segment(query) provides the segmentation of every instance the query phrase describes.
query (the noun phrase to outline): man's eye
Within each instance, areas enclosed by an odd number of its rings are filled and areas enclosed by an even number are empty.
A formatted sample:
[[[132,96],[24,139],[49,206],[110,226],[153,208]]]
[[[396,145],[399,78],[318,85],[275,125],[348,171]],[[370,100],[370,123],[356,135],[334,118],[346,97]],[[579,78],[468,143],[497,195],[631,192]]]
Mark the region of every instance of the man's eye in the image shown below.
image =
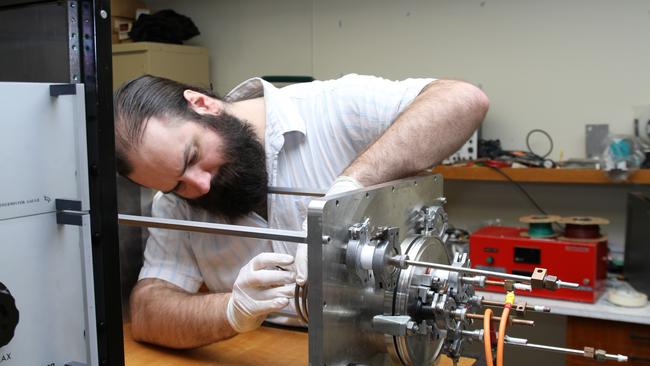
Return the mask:
[[[196,162],[198,155],[196,151],[194,151],[190,156],[189,160],[188,161],[188,166],[191,165],[192,165]]]

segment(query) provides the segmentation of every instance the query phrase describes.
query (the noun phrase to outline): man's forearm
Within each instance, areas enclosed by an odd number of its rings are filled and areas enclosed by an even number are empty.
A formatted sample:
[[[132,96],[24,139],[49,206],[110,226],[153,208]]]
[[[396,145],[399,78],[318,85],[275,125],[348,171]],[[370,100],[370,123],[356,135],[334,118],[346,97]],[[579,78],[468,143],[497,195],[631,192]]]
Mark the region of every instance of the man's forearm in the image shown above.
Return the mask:
[[[415,174],[422,170],[439,162],[457,150],[470,136],[484,118],[488,108],[488,98],[477,88],[464,82],[444,80],[436,80],[425,87],[415,100],[403,111],[386,131],[345,169],[343,175],[350,176],[365,186],[377,184]]]
[[[134,339],[169,347],[183,349],[196,347],[211,343],[234,336],[236,332],[230,327],[226,317],[226,310],[229,294],[200,293],[196,294],[191,294],[163,280],[151,279],[145,279],[138,282],[131,295],[131,326]]]

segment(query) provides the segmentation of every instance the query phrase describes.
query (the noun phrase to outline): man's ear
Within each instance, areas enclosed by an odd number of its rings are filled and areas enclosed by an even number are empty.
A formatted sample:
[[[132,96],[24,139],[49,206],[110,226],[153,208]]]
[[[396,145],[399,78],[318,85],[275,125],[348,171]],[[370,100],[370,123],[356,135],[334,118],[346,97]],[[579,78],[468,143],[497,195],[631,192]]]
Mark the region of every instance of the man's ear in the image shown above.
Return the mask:
[[[187,101],[189,106],[196,112],[200,114],[211,114],[216,115],[220,114],[223,108],[222,103],[218,100],[196,91],[187,89],[183,91],[183,96]]]

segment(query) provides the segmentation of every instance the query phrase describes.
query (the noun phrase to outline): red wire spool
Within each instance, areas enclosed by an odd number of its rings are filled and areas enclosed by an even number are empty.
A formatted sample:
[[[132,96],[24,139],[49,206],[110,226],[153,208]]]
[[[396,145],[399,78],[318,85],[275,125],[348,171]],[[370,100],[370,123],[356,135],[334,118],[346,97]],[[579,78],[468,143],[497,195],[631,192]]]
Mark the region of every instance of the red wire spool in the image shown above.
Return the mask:
[[[581,216],[575,216],[571,217],[566,217],[559,220],[559,223],[566,225],[562,236],[567,239],[576,240],[599,240],[604,238],[604,236],[600,230],[600,225],[604,225],[609,224],[609,220],[597,217]]]

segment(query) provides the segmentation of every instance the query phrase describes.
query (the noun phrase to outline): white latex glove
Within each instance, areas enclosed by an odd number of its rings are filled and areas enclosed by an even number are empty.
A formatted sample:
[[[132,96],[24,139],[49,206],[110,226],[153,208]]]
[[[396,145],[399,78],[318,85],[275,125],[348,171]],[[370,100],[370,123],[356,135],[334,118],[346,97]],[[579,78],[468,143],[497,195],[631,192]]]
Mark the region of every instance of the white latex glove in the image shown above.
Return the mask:
[[[250,331],[259,327],[268,314],[282,309],[289,304],[289,299],[293,298],[295,289],[295,273],[277,270],[274,267],[290,265],[295,259],[291,256],[286,254],[270,253],[261,253],[249,261],[245,266],[241,268],[233,287],[232,293],[227,306],[227,319],[233,329],[240,333]]]
[[[295,262],[296,274],[296,283],[301,286],[304,286],[308,278],[308,273],[307,269],[308,265],[307,248],[307,244],[298,244],[296,254]],[[326,197],[355,190],[359,189],[364,187],[355,179],[348,176],[339,176],[327,192],[325,196]],[[307,219],[304,219],[302,226],[302,230],[307,232]]]

